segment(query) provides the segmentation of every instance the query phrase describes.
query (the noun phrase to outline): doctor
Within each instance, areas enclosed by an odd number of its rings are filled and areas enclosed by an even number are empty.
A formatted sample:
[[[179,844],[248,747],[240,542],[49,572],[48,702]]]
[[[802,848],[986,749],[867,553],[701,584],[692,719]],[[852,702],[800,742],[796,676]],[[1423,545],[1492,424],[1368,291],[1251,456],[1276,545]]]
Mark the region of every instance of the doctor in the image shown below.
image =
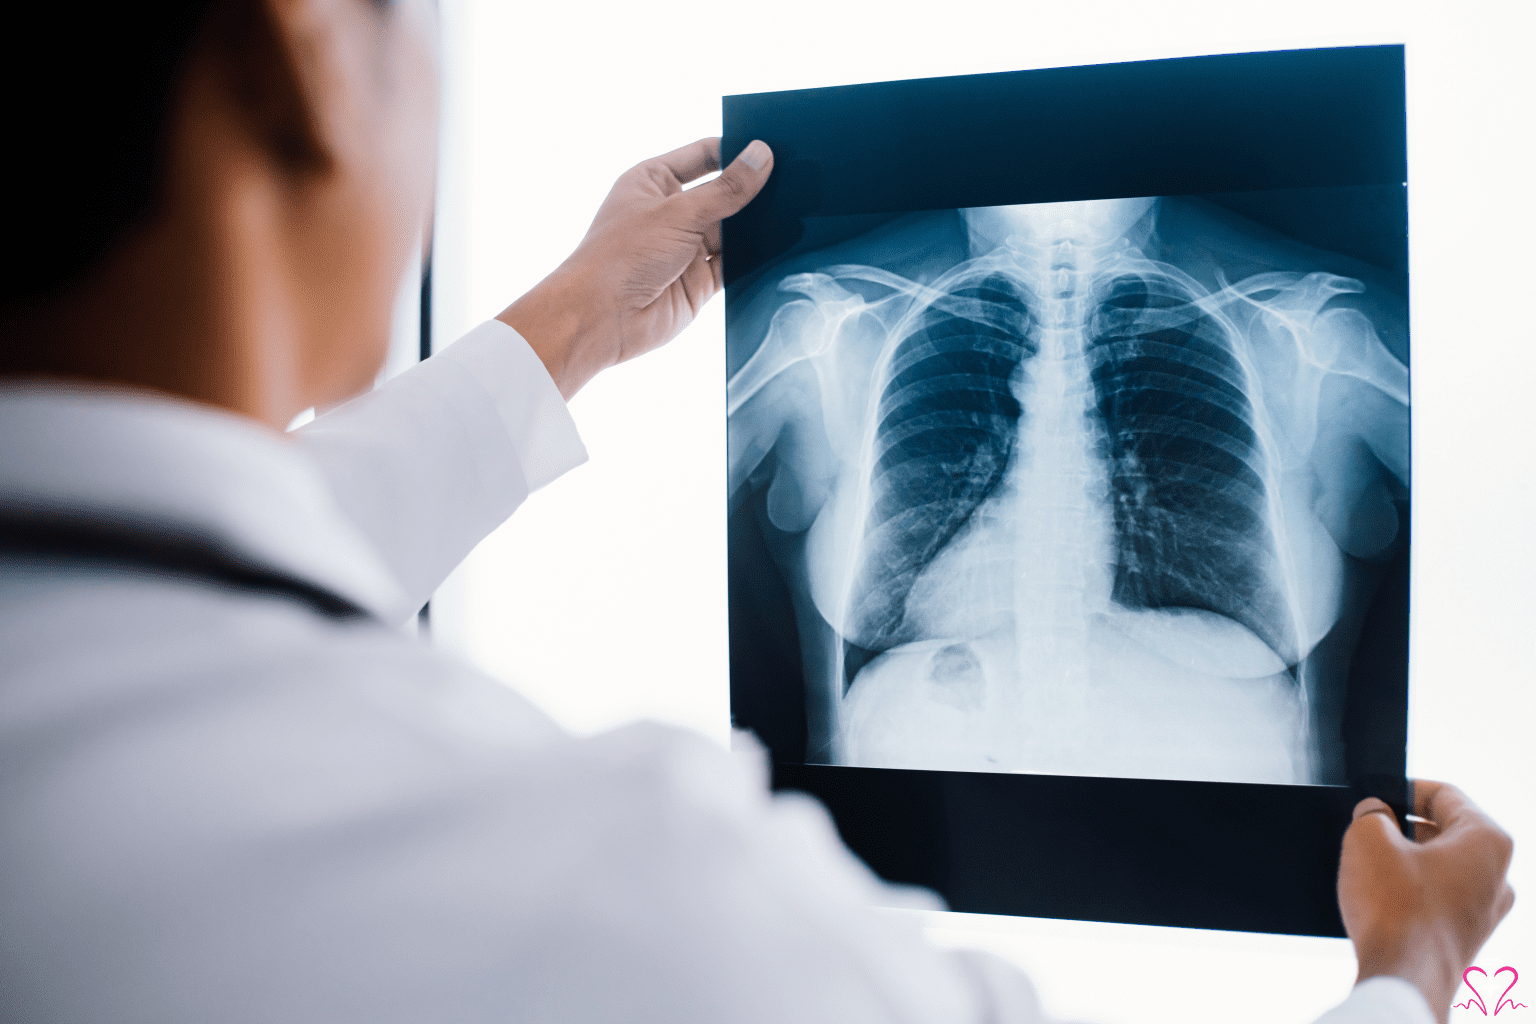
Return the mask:
[[[1042,1021],[1030,983],[999,960],[929,948],[909,924],[868,908],[893,896],[842,848],[819,807],[766,793],[761,769],[687,735],[648,725],[577,741],[508,689],[405,638],[398,629],[460,559],[530,493],[586,458],[564,402],[602,369],[666,343],[721,286],[718,222],[746,204],[772,172],[772,153],[756,142],[715,180],[684,191],[719,160],[713,138],[643,163],[620,177],[577,250],[533,291],[426,363],[289,436],[282,429],[299,411],[362,393],[382,364],[392,296],[429,212],[437,99],[430,0],[186,0],[149,5],[33,5],[10,33],[43,59],[9,62],[9,97],[27,97],[10,137],[27,142],[11,207],[0,355],[0,1018],[43,1022],[770,1021]],[[1511,904],[1508,837],[1451,786],[1420,783],[1418,812],[1436,824],[1417,845],[1403,839],[1384,804],[1364,801],[1345,839],[1338,890],[1361,982],[1328,1022],[1444,1020],[1461,972]],[[32,78],[41,66],[76,78],[61,90]],[[560,153],[528,154],[559,175]]]

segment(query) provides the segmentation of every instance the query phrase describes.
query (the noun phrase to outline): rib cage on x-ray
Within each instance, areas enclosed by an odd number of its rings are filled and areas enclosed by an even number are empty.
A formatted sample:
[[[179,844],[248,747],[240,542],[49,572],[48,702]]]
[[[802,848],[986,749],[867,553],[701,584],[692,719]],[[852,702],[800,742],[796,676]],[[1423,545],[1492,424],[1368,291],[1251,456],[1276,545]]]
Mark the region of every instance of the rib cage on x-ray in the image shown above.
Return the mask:
[[[1391,497],[1407,493],[1407,372],[1360,309],[1339,300],[1365,291],[1361,281],[1309,268],[1249,272],[1237,280],[1200,244],[1170,245],[1154,199],[963,210],[965,257],[911,276],[868,264],[834,263],[779,277],[761,342],[729,382],[733,484],[767,474],[767,514],[784,533],[805,536],[789,557],[799,599],[830,627],[831,643],[804,640],[808,682],[826,693],[825,761],[871,766],[1299,783],[1319,781],[1313,701],[1339,670],[1313,652],[1332,630],[1348,627],[1354,576],[1400,538]]]

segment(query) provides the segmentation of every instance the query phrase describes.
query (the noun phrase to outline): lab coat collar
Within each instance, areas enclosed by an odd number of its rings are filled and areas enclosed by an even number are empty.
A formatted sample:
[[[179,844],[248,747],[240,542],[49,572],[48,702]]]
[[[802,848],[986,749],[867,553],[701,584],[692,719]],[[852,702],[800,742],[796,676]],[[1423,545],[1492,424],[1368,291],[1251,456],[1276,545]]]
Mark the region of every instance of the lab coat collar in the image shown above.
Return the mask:
[[[121,521],[149,522],[210,536],[252,561],[345,597],[389,623],[403,622],[411,613],[402,590],[377,552],[339,509],[321,472],[292,440],[245,418],[213,408],[132,389],[83,384],[5,382],[0,391],[0,509],[107,517]]]

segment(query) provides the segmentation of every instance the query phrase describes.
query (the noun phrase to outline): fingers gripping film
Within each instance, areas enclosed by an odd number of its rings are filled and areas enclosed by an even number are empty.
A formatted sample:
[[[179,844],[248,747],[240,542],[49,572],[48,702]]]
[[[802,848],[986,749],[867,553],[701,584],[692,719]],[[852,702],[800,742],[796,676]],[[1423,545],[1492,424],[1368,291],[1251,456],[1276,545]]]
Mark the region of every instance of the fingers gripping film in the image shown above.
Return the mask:
[[[716,179],[689,190],[680,197],[689,207],[691,218],[698,229],[705,230],[714,225],[718,231],[718,221],[738,212],[759,193],[772,171],[773,157],[770,149],[760,141],[753,141]]]

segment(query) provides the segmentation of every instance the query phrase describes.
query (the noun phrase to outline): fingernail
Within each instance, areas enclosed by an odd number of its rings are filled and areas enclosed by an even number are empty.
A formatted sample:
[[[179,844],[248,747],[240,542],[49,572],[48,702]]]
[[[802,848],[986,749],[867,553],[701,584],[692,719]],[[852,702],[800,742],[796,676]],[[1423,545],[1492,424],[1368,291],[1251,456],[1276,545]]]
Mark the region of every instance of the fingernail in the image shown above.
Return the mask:
[[[768,146],[762,140],[754,140],[741,154],[741,160],[754,170],[760,170],[767,162],[771,154]]]
[[[1388,806],[1382,801],[1376,798],[1366,798],[1359,802],[1353,810],[1352,820],[1357,820],[1365,814],[1389,810]]]

